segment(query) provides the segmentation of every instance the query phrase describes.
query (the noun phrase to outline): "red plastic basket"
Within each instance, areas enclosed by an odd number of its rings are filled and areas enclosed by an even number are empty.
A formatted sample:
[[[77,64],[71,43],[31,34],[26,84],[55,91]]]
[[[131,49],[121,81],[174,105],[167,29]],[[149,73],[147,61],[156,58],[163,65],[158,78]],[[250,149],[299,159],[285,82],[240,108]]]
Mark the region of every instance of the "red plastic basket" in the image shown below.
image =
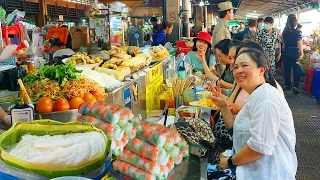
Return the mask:
[[[188,53],[188,52],[192,51],[192,47],[188,47],[187,46],[183,47],[177,47],[177,51],[178,55],[182,53],[184,53],[186,56]]]
[[[176,41],[176,46],[179,47],[186,47],[185,41]]]

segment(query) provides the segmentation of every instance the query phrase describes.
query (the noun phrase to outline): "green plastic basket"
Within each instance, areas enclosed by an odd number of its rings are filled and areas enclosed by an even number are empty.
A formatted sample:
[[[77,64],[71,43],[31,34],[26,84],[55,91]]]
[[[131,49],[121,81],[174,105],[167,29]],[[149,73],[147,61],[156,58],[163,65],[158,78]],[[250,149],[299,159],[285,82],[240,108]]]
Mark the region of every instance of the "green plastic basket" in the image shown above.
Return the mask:
[[[81,122],[74,121],[76,122],[63,123],[55,121],[49,120],[39,120],[27,123],[18,122],[14,124],[11,128],[0,136],[0,158],[7,164],[14,167],[43,176],[49,178],[54,178],[64,176],[76,176],[89,174],[89,173],[103,165],[110,152],[111,142],[110,138],[105,135],[104,132],[94,127],[91,123]],[[105,152],[95,159],[90,160],[90,161],[75,168],[53,169],[46,167],[40,166],[34,163],[30,163],[12,156],[4,150],[4,146],[5,147],[18,143],[23,135],[27,134],[40,136],[49,135],[61,135],[73,133],[80,133],[91,132],[96,131],[104,135],[106,138],[107,146],[106,144]]]

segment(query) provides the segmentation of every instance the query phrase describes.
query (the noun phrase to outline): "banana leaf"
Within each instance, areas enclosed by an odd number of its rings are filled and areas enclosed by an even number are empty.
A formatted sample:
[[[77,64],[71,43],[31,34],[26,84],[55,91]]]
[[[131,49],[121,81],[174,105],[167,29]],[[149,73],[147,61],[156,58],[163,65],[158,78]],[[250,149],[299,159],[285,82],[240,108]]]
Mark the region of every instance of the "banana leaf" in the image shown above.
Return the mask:
[[[64,176],[74,176],[85,175],[100,167],[110,155],[111,140],[101,130],[96,128],[90,123],[74,121],[73,122],[65,123],[49,120],[39,120],[35,121],[26,123],[20,122],[15,123],[9,130],[3,133],[0,137],[0,158],[7,164],[14,167],[43,176],[49,178],[54,178]],[[18,143],[23,135],[27,134],[40,136],[49,135],[63,135],[71,133],[80,133],[91,132],[96,131],[104,135],[107,143],[105,151],[102,155],[85,163],[81,164],[75,168],[53,169],[49,167],[44,167],[39,165],[35,163],[31,163],[17,158],[13,156],[6,152],[5,148],[14,144]]]

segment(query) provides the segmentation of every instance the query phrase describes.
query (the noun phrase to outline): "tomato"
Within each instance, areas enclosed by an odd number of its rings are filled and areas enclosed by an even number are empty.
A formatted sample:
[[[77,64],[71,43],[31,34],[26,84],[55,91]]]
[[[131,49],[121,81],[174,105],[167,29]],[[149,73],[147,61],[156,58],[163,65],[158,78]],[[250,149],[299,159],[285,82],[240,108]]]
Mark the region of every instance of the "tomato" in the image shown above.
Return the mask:
[[[70,109],[78,109],[81,104],[85,102],[84,101],[82,97],[74,97],[70,100],[69,105],[70,103]]]
[[[35,107],[37,112],[40,113],[49,113],[53,111],[53,105],[54,107],[52,99],[49,97],[41,97],[37,102],[36,107]]]
[[[90,93],[97,99],[95,100],[102,101],[104,98],[102,95],[95,91],[91,91]]]
[[[90,93],[85,93],[83,97],[83,99],[85,102],[92,103],[96,101],[96,100],[95,96]]]
[[[63,98],[58,98],[54,104],[53,110],[56,111],[63,111],[70,110],[70,105],[67,99]]]

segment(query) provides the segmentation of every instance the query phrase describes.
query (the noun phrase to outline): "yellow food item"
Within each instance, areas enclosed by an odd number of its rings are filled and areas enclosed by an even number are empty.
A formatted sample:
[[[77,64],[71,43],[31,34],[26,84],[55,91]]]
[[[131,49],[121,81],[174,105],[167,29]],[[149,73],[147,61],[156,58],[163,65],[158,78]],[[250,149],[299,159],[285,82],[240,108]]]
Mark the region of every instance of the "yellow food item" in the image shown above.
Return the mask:
[[[120,72],[123,73],[124,76],[130,75],[131,73],[131,69],[129,67],[123,66],[118,66],[115,70]]]
[[[167,57],[171,55],[169,53],[168,51],[165,47],[161,46],[155,46],[149,49],[152,51],[153,51],[154,54],[152,58],[153,60],[162,59]]]
[[[117,65],[108,63],[108,62],[105,63],[101,66],[104,68],[106,68],[116,70],[117,69]]]
[[[123,73],[120,71],[115,70],[101,67],[96,67],[94,70],[98,72],[105,73],[105,74],[114,76],[117,80],[122,81],[124,80],[124,75],[125,77],[124,73]]]
[[[210,107],[213,108],[217,108],[217,106],[211,101],[213,100],[207,99],[203,99],[198,101],[200,106]]]
[[[99,58],[96,58],[94,59],[95,63],[101,63],[103,61]]]
[[[79,52],[75,54],[69,58],[66,62],[66,64],[79,64],[84,65],[89,64],[93,64],[102,62],[101,59],[98,58],[94,59],[88,56],[87,53],[83,52],[81,53]]]

